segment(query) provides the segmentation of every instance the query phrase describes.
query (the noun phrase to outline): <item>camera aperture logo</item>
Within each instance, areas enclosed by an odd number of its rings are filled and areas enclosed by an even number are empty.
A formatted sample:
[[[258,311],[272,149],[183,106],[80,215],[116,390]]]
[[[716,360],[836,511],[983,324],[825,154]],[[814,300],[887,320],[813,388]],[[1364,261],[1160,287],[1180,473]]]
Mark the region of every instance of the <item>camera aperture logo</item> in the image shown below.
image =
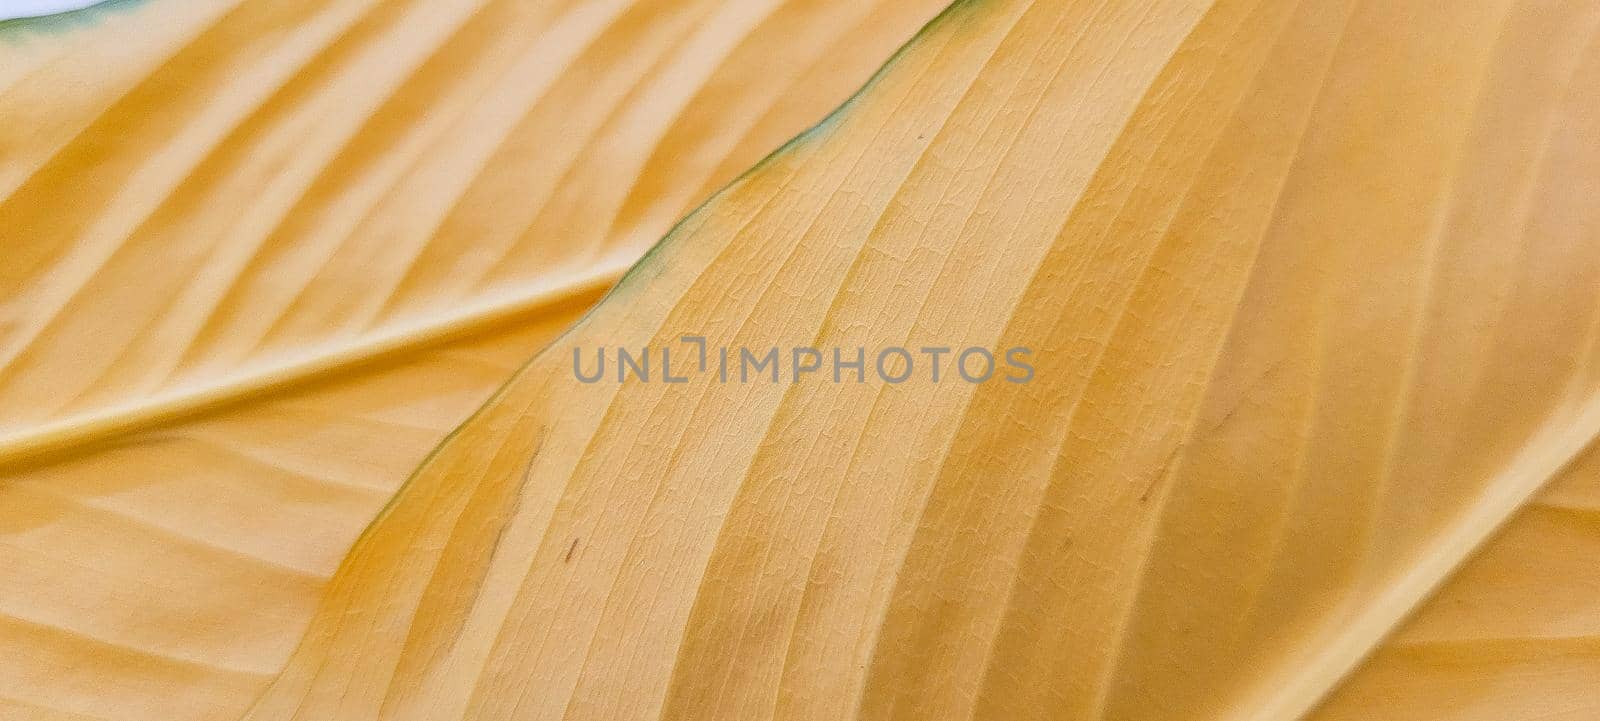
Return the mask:
[[[860,347],[765,346],[709,347],[705,336],[682,335],[680,345],[671,347],[573,347],[572,370],[575,378],[585,385],[604,382],[687,383],[693,378],[710,376],[713,383],[798,383],[807,381],[864,383],[873,376],[890,385],[911,381],[983,383],[995,380],[1012,383],[1031,383],[1035,374],[1030,349],[1016,346],[996,352],[981,346],[921,346],[913,350],[898,346],[871,349]]]

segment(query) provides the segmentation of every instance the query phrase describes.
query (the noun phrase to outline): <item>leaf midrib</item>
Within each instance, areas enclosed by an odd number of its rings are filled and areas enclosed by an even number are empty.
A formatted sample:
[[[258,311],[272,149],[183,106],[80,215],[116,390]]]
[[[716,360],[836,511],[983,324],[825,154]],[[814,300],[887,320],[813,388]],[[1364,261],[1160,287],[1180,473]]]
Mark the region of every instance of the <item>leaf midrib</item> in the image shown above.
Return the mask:
[[[1304,718],[1331,693],[1407,619],[1422,607],[1448,579],[1533,501],[1534,497],[1576,461],[1600,436],[1600,394],[1589,398],[1570,420],[1537,435],[1453,522],[1436,534],[1420,556],[1347,622],[1317,646],[1318,652],[1304,663],[1298,664],[1288,679],[1275,680],[1263,699],[1239,717],[1264,721]]]
[[[461,309],[359,335],[350,341],[319,344],[309,353],[245,367],[195,383],[168,388],[151,395],[45,422],[0,437],[0,471],[49,460],[69,451],[162,424],[287,390],[358,366],[509,326],[549,307],[600,294],[612,285],[631,264],[612,260],[541,287],[532,287],[502,298],[485,300]]]

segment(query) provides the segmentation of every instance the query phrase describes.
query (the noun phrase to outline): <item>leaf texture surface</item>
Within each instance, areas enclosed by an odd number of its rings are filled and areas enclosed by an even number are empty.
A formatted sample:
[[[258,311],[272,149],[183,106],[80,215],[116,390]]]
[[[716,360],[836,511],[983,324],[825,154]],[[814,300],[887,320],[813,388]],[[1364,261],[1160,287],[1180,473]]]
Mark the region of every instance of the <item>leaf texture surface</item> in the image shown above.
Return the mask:
[[[569,325],[688,208],[843,100],[940,6],[932,2],[387,0],[154,0],[109,3],[81,14],[0,25],[0,719],[236,719],[284,665],[344,552],[415,466],[528,356]]]
[[[1597,387],[1598,8],[1587,2],[1395,2],[1236,0],[983,0],[956,4],[905,47],[859,96],[688,216],[593,312],[539,355],[428,460],[346,558],[291,663],[248,715],[256,721],[402,719],[1108,719],[1584,719],[1600,708],[1594,651],[1594,461],[1584,454],[1600,427]],[[704,372],[682,382],[578,382],[572,363],[601,347],[690,351],[685,334],[716,348],[1029,347],[1032,382],[886,381],[869,367],[866,381],[726,382]]]

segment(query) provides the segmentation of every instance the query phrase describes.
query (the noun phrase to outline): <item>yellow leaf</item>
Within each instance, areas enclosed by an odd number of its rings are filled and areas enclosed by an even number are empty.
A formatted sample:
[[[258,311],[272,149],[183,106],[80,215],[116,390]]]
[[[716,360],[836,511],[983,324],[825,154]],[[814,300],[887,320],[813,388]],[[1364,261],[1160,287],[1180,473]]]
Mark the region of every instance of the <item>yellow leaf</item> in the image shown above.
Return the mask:
[[[1593,461],[1572,466],[1600,429],[1597,387],[1600,188],[1598,5],[1562,1],[986,0],[956,4],[900,53],[861,95],[693,213],[588,316],[540,354],[424,464],[344,561],[300,648],[248,717],[260,721],[398,719],[1111,719],[1593,718],[1597,708]],[[933,380],[926,367],[902,383],[868,359],[865,378],[729,378],[695,367],[685,382],[578,378],[599,349],[694,354],[690,335],[716,350],[1028,348],[1029,382]]]
[[[285,663],[340,557],[408,473],[527,356],[567,326],[686,209],[844,99],[939,7],[931,0],[814,3],[773,0],[272,0],[155,0],[109,3],[77,15],[0,24],[0,718],[235,719]]]

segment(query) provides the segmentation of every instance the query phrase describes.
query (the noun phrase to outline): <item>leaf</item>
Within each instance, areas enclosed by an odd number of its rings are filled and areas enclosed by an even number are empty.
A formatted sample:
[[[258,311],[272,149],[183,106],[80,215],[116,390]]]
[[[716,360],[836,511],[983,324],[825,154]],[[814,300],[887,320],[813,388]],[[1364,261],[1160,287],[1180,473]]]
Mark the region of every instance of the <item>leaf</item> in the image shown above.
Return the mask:
[[[843,99],[938,7],[931,2],[641,2],[156,0],[0,27],[0,718],[235,719],[287,660],[342,554],[410,471],[529,354],[565,328],[688,207]]]
[[[342,564],[304,640],[249,719],[1144,719],[1589,718],[1600,703],[1593,662],[1593,461],[1576,464],[1600,428],[1597,388],[1596,23],[1592,2],[987,1],[958,3],[907,46],[859,96],[691,214],[587,317],[537,356],[423,465]],[[913,378],[728,380],[703,369],[681,384],[575,377],[600,348],[693,354],[688,334],[712,349],[1030,348],[1031,382]],[[1552,697],[1522,697],[1528,676]]]

